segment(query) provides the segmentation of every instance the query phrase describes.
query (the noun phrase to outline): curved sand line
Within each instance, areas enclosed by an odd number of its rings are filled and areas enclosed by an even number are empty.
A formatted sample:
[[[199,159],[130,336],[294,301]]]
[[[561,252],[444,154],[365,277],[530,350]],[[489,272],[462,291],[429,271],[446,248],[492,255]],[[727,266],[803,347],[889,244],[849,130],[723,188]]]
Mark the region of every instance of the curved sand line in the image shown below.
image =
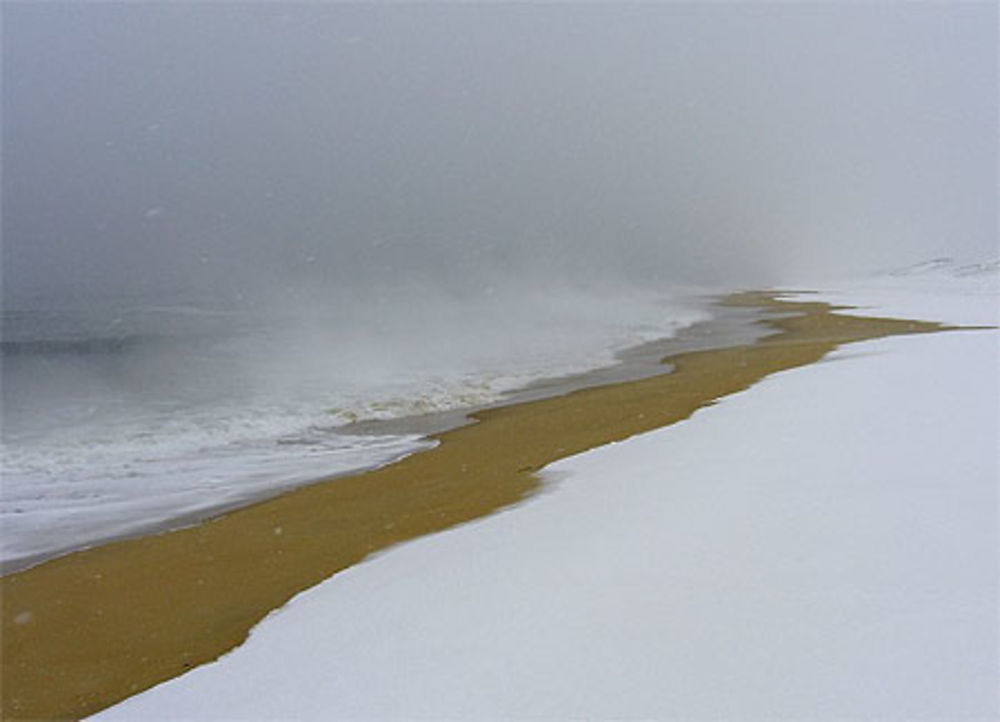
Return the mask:
[[[2,578],[2,715],[4,719],[83,717],[215,658],[243,642],[252,626],[298,593],[392,545],[472,520],[521,501],[541,488],[534,471],[558,459],[682,420],[697,410],[778,371],[815,362],[841,344],[892,335],[939,331],[950,327],[934,323],[835,314],[829,304],[780,301],[766,294],[747,293],[730,296],[724,303],[794,312],[794,316],[763,321],[780,331],[753,344],[677,354],[664,359],[674,371],[642,380],[580,390],[568,395],[477,412],[477,423],[434,435],[440,445],[378,469],[309,486],[221,516],[197,526],[79,551]]]

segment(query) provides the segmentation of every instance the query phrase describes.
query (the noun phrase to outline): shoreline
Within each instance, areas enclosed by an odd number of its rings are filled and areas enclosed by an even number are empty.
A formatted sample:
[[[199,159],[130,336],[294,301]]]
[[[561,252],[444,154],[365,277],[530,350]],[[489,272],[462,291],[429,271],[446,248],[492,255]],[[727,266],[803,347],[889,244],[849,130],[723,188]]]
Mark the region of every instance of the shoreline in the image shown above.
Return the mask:
[[[614,353],[615,363],[586,371],[539,379],[524,386],[507,392],[499,400],[489,403],[390,419],[353,422],[336,428],[334,434],[377,436],[419,435],[421,447],[400,453],[387,461],[362,465],[341,472],[320,475],[289,486],[281,486],[269,491],[257,491],[164,518],[136,524],[129,529],[93,538],[83,543],[72,543],[45,551],[0,560],[0,578],[67,555],[116,542],[173,532],[203,523],[219,516],[278,497],[293,490],[371,471],[397,463],[408,456],[434,448],[428,437],[474,423],[472,415],[480,411],[563,395],[582,389],[636,380],[670,372],[670,367],[661,362],[664,357],[680,352],[722,347],[751,342],[769,332],[758,324],[766,315],[754,309],[727,307],[719,304],[720,296],[708,296],[707,303],[714,317],[680,328],[675,335],[624,348]]]
[[[544,487],[533,472],[558,459],[679,421],[724,396],[746,388],[772,373],[817,361],[839,345],[891,335],[932,332],[952,328],[935,323],[834,314],[830,304],[782,301],[762,292],[730,295],[722,304],[735,308],[761,309],[772,335],[736,346],[676,352],[663,361],[673,365],[673,372],[470,413],[478,423],[431,434],[439,445],[377,469],[299,488],[180,530],[116,542],[71,553],[4,577],[3,712],[5,718],[84,716],[214,658],[240,643],[254,624],[297,593],[395,544],[476,519],[521,502]]]

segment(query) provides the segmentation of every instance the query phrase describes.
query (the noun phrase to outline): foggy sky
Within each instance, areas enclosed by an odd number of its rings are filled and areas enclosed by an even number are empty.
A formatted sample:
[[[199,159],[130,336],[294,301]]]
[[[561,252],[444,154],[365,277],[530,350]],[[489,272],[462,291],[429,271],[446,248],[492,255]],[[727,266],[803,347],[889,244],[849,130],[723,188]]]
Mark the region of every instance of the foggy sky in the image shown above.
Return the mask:
[[[984,258],[997,254],[997,9],[995,3],[515,5],[6,2],[3,7],[3,280],[8,301],[40,295],[151,294],[198,291],[238,294],[262,288],[366,288],[400,281],[474,292],[504,278],[547,274],[579,280],[610,277],[636,283],[794,280],[795,274],[863,270],[944,255]]]

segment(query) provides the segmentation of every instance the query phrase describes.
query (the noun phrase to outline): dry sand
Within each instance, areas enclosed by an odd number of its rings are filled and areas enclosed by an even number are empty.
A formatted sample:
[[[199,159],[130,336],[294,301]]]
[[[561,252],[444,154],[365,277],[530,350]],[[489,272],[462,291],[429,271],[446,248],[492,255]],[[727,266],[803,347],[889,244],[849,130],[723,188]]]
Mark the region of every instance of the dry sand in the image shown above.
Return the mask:
[[[241,643],[253,625],[301,591],[389,546],[472,520],[521,501],[540,488],[534,471],[560,458],[679,421],[723,396],[744,389],[771,373],[817,361],[840,344],[886,336],[942,330],[941,324],[832,314],[828,304],[782,302],[762,293],[730,296],[726,304],[794,312],[794,316],[766,321],[779,332],[752,344],[677,354],[664,360],[673,366],[672,373],[474,413],[477,423],[437,434],[440,445],[382,468],[305,487],[188,528],[79,551],[2,578],[2,715],[4,719],[82,717],[212,659]]]

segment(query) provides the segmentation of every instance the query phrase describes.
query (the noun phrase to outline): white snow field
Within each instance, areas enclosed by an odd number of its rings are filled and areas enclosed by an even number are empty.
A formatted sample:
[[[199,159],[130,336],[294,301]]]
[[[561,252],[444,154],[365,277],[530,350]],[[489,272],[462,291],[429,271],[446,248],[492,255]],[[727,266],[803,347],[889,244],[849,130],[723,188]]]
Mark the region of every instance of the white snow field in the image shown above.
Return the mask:
[[[819,364],[780,373],[675,425],[560,461],[544,470],[550,490],[519,507],[457,529],[395,548],[306,591],[254,629],[247,643],[220,659],[98,714],[100,720],[203,719],[863,719],[996,719],[998,711],[998,331],[974,330],[885,339],[843,347]],[[866,297],[862,289],[827,296],[939,320],[996,324],[997,293],[932,290],[901,282]]]

